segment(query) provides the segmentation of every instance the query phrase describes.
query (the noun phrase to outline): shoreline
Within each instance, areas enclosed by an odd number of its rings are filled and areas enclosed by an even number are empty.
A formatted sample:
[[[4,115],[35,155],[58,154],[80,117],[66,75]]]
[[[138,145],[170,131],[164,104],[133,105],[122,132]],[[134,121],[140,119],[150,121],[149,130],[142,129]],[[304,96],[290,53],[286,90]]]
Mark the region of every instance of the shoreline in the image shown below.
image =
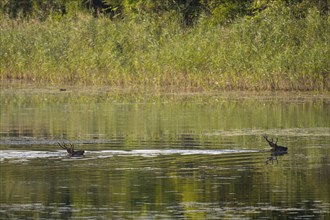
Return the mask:
[[[25,94],[29,95],[48,94],[62,94],[82,96],[103,96],[122,96],[141,97],[145,96],[154,97],[177,96],[177,97],[210,96],[218,96],[223,98],[244,99],[263,98],[267,99],[267,97],[277,97],[280,99],[288,99],[295,100],[301,99],[305,100],[310,99],[319,99],[330,100],[330,91],[299,91],[293,90],[289,91],[277,90],[272,91],[270,90],[224,90],[202,91],[190,91],[177,89],[175,90],[158,90],[150,88],[131,88],[103,86],[69,85],[50,85],[35,83],[21,83],[10,81],[0,81],[1,88],[0,91],[1,96],[13,94],[16,95]]]
[[[326,89],[279,89],[280,88],[275,89],[270,87],[262,87],[260,88],[256,87],[248,88],[230,87],[232,86],[224,87],[206,87],[195,85],[186,86],[189,84],[194,84],[187,82],[187,84],[174,83],[170,85],[166,86],[157,85],[149,84],[125,84],[121,85],[101,83],[101,84],[91,84],[80,82],[72,83],[74,82],[65,82],[67,83],[59,82],[51,82],[40,80],[36,81],[36,80],[8,79],[0,79],[0,90],[12,88],[22,89],[39,88],[43,89],[47,88],[51,88],[52,90],[57,89],[60,91],[65,92],[69,88],[76,88],[80,90],[84,88],[96,90],[104,89],[108,91],[125,92],[145,92],[168,93],[217,93],[230,92],[267,93],[307,93],[326,94],[330,94],[330,76],[327,80],[326,84],[329,84]]]

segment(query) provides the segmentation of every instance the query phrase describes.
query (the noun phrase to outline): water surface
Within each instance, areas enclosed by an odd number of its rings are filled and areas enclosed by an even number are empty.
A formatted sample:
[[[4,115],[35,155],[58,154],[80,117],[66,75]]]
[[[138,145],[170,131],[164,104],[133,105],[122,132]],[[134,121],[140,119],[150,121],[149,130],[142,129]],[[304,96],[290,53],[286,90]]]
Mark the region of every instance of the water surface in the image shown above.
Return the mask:
[[[0,133],[0,219],[174,219],[330,219],[330,156],[330,100],[328,96],[305,94],[238,94],[234,93],[218,94],[164,94],[160,95],[140,94],[122,94],[96,91],[82,93],[72,90],[61,92],[50,90],[37,91],[33,90],[3,90],[1,94]],[[290,149],[287,154],[273,158],[262,135],[267,135]],[[63,150],[57,146],[57,142],[74,144],[76,149],[86,150],[84,158],[68,158]]]

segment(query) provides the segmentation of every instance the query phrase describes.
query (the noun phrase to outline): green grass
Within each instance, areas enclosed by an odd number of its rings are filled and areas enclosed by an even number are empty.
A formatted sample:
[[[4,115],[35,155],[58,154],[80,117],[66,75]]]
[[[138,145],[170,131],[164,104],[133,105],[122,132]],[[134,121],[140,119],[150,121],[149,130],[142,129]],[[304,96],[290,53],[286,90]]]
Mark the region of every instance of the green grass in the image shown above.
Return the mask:
[[[237,90],[310,90],[330,91],[330,85],[330,51],[330,18],[321,17],[316,10],[311,10],[306,18],[296,19],[288,13],[265,13],[253,18],[242,18],[227,26],[214,26],[202,20],[194,28],[183,28],[175,16],[170,19],[144,17],[111,21],[105,18],[97,18],[82,14],[60,18],[52,17],[43,22],[36,20],[11,20],[3,16],[0,19],[1,30],[0,61],[1,68],[0,77],[1,81],[13,80],[58,85],[88,85],[139,88],[144,89],[194,91]]]

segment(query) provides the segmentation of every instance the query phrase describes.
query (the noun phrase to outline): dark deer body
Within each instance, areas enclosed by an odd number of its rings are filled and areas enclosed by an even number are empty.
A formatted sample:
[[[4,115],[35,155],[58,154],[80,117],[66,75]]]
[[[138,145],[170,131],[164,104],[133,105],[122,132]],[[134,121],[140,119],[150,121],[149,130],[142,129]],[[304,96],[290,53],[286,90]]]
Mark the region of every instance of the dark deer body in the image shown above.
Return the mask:
[[[271,148],[272,148],[271,151],[274,152],[286,152],[288,148],[286,147],[277,145],[278,140],[277,138],[275,144],[273,140],[274,139],[268,139],[267,136],[263,136],[268,143]]]
[[[278,140],[277,138],[275,143],[273,140],[274,139],[268,139],[267,136],[263,136],[268,143],[271,148],[271,156],[267,158],[266,163],[267,164],[269,164],[270,161],[273,165],[274,160],[275,161],[278,163],[277,157],[279,156],[283,156],[283,155],[287,154],[287,152],[288,148],[286,147],[277,145]]]
[[[63,144],[58,143],[58,144],[61,148],[66,150],[68,154],[67,156],[70,158],[71,157],[82,157],[84,155],[84,151],[82,150],[75,151],[74,149],[74,145],[72,144],[69,145],[71,146],[67,146],[64,142]]]

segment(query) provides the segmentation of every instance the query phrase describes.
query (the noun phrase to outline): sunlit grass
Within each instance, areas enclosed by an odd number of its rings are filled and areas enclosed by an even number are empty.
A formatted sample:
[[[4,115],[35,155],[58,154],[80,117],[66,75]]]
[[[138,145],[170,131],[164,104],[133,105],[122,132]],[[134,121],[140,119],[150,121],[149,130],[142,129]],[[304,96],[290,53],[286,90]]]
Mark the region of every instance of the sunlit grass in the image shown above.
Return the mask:
[[[207,91],[227,89],[260,90],[330,90],[329,65],[330,19],[323,18],[315,11],[311,11],[306,18],[298,20],[286,14],[260,16],[256,18],[238,20],[232,24],[224,27],[206,25],[203,21],[194,28],[182,28],[175,16],[165,21],[160,18],[141,17],[140,19],[126,19],[114,21],[104,18],[96,18],[82,14],[76,17],[51,18],[44,22],[33,20],[10,20],[1,16],[0,77],[2,81],[16,79],[48,84],[61,85],[103,85],[115,87],[149,88],[160,90],[172,90]]]

